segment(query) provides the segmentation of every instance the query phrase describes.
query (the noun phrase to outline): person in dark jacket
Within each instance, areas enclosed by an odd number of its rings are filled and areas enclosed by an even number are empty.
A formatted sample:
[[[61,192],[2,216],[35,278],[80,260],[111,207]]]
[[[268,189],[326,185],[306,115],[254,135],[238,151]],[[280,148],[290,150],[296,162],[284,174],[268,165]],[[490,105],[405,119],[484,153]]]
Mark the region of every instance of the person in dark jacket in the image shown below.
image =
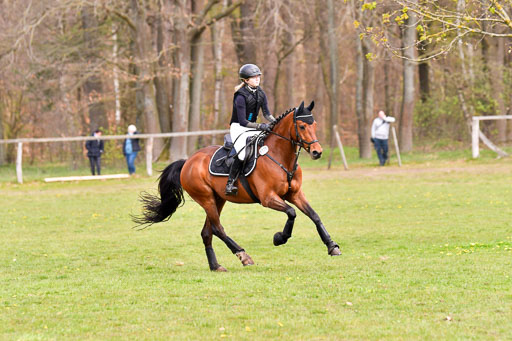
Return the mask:
[[[103,133],[97,129],[91,135],[97,138],[94,140],[87,140],[85,146],[87,150],[87,155],[89,159],[90,163],[91,171],[92,175],[95,175],[95,170],[97,171],[97,175],[101,175],[101,156],[104,151],[104,141],[99,139]]]
[[[136,170],[134,162],[138,152],[140,151],[139,139],[135,138],[129,138],[124,140],[123,145],[123,153],[126,159],[129,173],[130,175],[134,174]],[[134,135],[138,134],[137,130],[135,125],[128,125],[128,135]]]
[[[271,114],[269,110],[266,94],[259,86],[262,74],[258,66],[251,64],[244,64],[239,71],[239,77],[242,82],[235,88],[235,92],[233,100],[233,109],[230,124],[230,134],[233,141],[235,149],[238,153],[231,167],[225,191],[226,195],[232,195],[236,196],[238,188],[234,186],[245,157],[245,146],[248,137],[256,135],[263,131],[270,131],[270,126],[265,123],[256,123],[260,108],[266,120],[272,123],[276,120]]]

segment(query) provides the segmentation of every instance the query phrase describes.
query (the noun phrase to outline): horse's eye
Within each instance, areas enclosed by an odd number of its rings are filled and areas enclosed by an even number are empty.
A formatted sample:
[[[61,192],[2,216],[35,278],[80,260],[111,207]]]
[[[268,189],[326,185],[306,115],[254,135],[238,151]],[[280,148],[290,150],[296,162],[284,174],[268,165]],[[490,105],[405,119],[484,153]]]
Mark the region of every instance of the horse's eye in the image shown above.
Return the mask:
[[[301,130],[305,130],[307,128],[304,126],[300,126],[300,127]]]

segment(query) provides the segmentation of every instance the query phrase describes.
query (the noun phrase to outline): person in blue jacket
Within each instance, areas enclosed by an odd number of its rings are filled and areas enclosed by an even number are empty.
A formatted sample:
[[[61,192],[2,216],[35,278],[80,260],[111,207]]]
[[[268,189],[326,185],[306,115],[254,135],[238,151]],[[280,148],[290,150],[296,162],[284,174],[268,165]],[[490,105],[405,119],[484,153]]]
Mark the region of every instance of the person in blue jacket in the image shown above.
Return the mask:
[[[270,131],[270,126],[265,123],[256,123],[260,109],[266,119],[270,122],[274,122],[275,118],[270,113],[265,92],[259,87],[262,74],[258,66],[251,64],[244,64],[239,71],[239,77],[242,82],[235,88],[235,92],[233,100],[233,109],[230,124],[230,133],[231,137],[234,142],[234,147],[238,154],[235,158],[230,170],[225,192],[228,195],[232,195],[236,196],[238,189],[235,185],[242,164],[245,157],[245,147],[248,137],[256,135],[263,131]]]
[[[91,135],[97,138],[94,140],[87,140],[85,144],[87,151],[87,155],[89,159],[90,163],[91,171],[92,175],[96,175],[94,174],[97,173],[97,175],[101,175],[101,156],[104,151],[104,141],[99,139],[98,137],[101,137],[102,133],[98,128]]]
[[[125,156],[128,168],[129,174],[132,175],[134,174],[136,170],[134,162],[138,152],[140,151],[139,139],[135,138],[129,138],[124,140],[123,145],[123,155]],[[127,131],[128,129],[128,135],[134,135],[138,134],[137,129],[135,125],[129,125]]]

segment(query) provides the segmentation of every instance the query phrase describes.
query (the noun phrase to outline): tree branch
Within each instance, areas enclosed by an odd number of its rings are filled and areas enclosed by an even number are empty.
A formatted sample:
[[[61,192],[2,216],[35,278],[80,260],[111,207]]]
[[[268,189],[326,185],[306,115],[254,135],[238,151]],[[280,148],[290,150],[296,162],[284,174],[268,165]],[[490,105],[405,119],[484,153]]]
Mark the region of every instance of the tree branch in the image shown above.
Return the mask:
[[[190,35],[194,36],[202,34],[203,31],[209,26],[229,15],[242,4],[245,0],[239,0],[235,2],[234,2],[223,11],[214,16],[206,22],[200,25],[193,28]]]

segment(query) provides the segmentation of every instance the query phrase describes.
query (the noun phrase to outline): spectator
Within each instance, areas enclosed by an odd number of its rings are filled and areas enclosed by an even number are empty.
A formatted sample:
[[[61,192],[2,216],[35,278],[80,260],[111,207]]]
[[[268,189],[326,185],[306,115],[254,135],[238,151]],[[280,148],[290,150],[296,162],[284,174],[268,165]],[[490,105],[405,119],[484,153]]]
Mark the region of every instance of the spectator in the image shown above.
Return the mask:
[[[98,128],[91,135],[97,138],[94,140],[87,140],[85,146],[87,150],[87,155],[89,159],[90,163],[91,171],[92,175],[95,175],[95,170],[97,171],[97,175],[101,175],[101,156],[104,151],[104,141],[98,138],[101,137],[102,133]]]
[[[134,174],[136,170],[134,162],[138,152],[140,151],[139,139],[135,138],[129,138],[124,140],[123,145],[123,153],[126,159],[129,173],[130,175]],[[128,135],[133,135],[138,134],[137,130],[135,125],[128,125]]]
[[[378,117],[374,119],[371,130],[371,141],[374,145],[378,158],[379,158],[380,166],[384,166],[388,158],[388,143],[390,124],[391,123],[395,122],[395,118],[388,116],[382,110],[378,112]]]

